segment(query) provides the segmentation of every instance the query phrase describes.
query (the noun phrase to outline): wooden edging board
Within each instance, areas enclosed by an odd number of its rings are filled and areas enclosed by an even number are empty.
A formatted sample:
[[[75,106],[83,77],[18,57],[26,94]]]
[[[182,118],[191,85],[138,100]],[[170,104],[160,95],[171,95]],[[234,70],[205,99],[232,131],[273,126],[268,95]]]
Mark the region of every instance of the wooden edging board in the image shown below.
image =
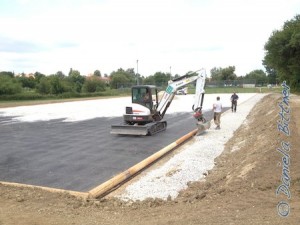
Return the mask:
[[[167,153],[171,151],[176,147],[195,135],[197,133],[197,129],[195,129],[167,146],[152,155],[121,173],[115,176],[109,180],[90,190],[89,193],[89,197],[92,198],[97,198],[102,197],[108,193],[115,187],[131,177],[158,159]]]

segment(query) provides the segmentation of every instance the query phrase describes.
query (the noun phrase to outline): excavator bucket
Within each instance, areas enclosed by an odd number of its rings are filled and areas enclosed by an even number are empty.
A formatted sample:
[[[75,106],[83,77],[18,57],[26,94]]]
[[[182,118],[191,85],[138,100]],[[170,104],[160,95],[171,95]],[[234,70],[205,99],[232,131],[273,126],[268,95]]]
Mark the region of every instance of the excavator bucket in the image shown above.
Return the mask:
[[[211,122],[209,121],[204,122],[200,121],[198,121],[197,124],[198,131],[197,131],[196,135],[200,135],[204,133],[205,131],[206,130],[210,128],[211,124]]]
[[[144,136],[148,134],[148,128],[147,126],[137,125],[126,125],[120,124],[122,125],[112,125],[111,128],[111,134],[129,135],[135,135]]]
[[[142,136],[148,135],[151,136],[162,131],[166,130],[167,124],[167,122],[163,120],[161,121],[157,121],[153,122],[143,125],[126,125],[128,124],[112,125],[111,128],[111,134],[131,135],[135,135]]]

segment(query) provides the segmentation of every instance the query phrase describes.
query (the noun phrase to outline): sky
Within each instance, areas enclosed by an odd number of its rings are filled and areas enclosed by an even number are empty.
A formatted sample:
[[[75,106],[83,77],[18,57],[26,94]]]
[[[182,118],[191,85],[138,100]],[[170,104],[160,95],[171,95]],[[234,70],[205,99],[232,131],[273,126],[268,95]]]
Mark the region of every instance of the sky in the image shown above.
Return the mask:
[[[300,1],[295,0],[170,0],[39,0],[0,0],[0,71],[12,71],[16,73],[33,73],[37,71],[46,74],[54,74],[59,71],[68,74],[71,68],[78,71],[83,75],[90,74],[99,69],[102,75],[108,74],[121,68],[125,69],[132,68],[143,76],[152,75],[156,72],[160,72],[183,75],[187,72],[205,68],[208,74],[212,68],[235,66],[235,73],[239,76],[245,75],[250,72],[257,69],[264,69],[262,62],[265,53],[264,46],[274,30],[280,30],[285,22],[294,18],[300,11]]]

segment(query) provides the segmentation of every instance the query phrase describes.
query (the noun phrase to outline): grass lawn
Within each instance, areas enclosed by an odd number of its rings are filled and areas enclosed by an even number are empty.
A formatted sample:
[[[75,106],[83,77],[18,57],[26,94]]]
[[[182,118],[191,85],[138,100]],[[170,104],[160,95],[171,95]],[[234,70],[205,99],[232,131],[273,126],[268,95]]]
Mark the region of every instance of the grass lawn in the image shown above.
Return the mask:
[[[0,108],[10,107],[23,106],[30,105],[47,104],[63,102],[88,100],[106,98],[110,98],[119,97],[121,96],[104,96],[102,97],[98,96],[98,97],[76,98],[64,98],[54,99],[32,100],[19,100],[1,101],[0,99]],[[209,87],[205,88],[205,94],[222,93],[234,93],[232,92],[241,93],[264,93],[281,92],[281,87],[270,88],[264,87],[249,88],[233,87],[226,87],[222,88],[213,87]],[[190,94],[194,94],[195,92],[195,88],[189,87],[188,89],[188,93]],[[125,92],[122,96],[126,96]]]
[[[113,98],[122,97],[120,96],[99,96],[95,97],[79,98],[69,98],[61,99],[63,98],[56,99],[52,99],[34,100],[19,100],[1,101],[0,99],[0,108],[12,107],[21,106],[35,105],[44,104],[58,103],[65,102],[78,101],[91,100],[109,98]]]
[[[281,87],[275,87],[271,88],[263,87],[245,88],[239,87],[225,87],[221,88],[215,87],[209,87],[205,88],[205,94],[222,93],[235,93],[233,92],[240,93],[268,93],[281,92]],[[191,94],[195,93],[195,89],[189,87],[188,89],[188,93]]]

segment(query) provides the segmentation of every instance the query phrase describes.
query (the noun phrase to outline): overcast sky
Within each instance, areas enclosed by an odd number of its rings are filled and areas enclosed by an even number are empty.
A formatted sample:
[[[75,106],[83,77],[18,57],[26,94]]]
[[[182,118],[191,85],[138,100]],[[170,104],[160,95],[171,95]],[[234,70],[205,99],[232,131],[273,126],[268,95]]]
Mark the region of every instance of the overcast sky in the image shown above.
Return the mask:
[[[204,68],[209,71],[214,67],[222,67],[235,66],[237,76],[244,75],[256,69],[264,69],[262,62],[264,55],[264,46],[273,31],[281,28],[285,21],[290,20],[300,11],[300,1],[294,0],[127,0],[0,0],[0,71],[9,71],[30,73],[38,71],[45,74],[52,74],[58,71],[68,74],[70,68],[80,71],[82,75],[93,73],[97,68],[103,74],[109,74],[119,68],[133,68],[145,77],[158,71],[181,75],[189,71]]]

